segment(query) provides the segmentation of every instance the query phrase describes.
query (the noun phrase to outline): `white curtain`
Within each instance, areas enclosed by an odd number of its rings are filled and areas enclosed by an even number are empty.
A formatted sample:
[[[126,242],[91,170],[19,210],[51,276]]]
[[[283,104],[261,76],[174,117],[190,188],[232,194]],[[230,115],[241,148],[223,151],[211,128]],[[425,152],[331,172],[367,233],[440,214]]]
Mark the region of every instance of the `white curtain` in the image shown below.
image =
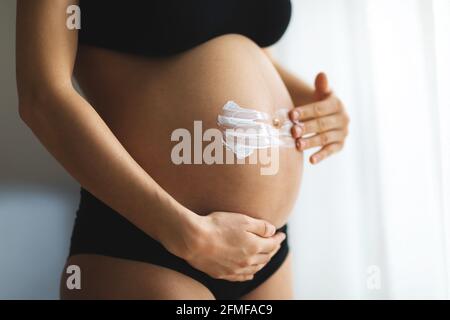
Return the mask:
[[[294,254],[296,294],[299,299],[323,298],[328,299],[448,299],[450,295],[450,35],[450,0],[293,0],[293,20],[287,34],[274,50],[278,59],[311,83],[318,71],[326,71],[337,95],[345,102],[352,120],[350,137],[344,151],[316,167],[306,165],[302,189],[291,224],[290,235]]]

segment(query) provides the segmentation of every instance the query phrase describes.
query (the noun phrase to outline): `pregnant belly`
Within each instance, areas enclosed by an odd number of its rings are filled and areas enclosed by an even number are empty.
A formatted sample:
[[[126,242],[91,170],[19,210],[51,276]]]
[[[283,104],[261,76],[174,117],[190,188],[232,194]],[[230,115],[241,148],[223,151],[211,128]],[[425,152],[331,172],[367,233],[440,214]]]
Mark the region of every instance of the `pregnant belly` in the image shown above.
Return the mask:
[[[187,129],[191,134],[192,147],[191,152],[193,163],[195,154],[194,140],[199,141],[203,132],[210,128],[217,128],[217,117],[226,102],[232,100],[242,106],[271,114],[282,108],[289,109],[293,107],[289,94],[275,69],[261,49],[248,39],[237,35],[227,35],[212,40],[182,54],[169,58],[157,59],[133,56],[85,46],[80,48],[75,69],[75,75],[85,95],[128,151],[147,172],[157,182],[180,203],[199,214],[204,215],[214,211],[236,212],[267,220],[279,227],[285,223],[298,194],[302,170],[303,155],[293,148],[272,149],[265,161],[257,156],[254,164],[206,164],[202,159],[198,164],[175,163],[172,154],[173,148],[179,143],[170,139],[176,129]],[[195,120],[198,128],[202,130],[193,131]],[[206,147],[208,142],[199,143],[201,147]]]

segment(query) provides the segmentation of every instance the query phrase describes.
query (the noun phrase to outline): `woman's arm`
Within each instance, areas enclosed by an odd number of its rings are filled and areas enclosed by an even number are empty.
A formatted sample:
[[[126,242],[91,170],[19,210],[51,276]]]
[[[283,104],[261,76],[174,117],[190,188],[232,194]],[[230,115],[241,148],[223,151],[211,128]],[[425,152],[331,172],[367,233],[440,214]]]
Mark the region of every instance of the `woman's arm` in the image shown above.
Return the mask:
[[[49,151],[80,184],[147,234],[160,242],[171,252],[181,257],[208,274],[230,280],[248,280],[275,253],[285,235],[275,234],[275,227],[267,222],[236,214],[214,213],[205,217],[200,217],[181,205],[158,185],[124,148],[92,106],[75,91],[72,84],[72,76],[77,47],[77,31],[69,31],[66,26],[66,10],[69,5],[77,4],[77,0],[17,0],[17,79],[20,116]]]
[[[280,75],[288,90],[293,101],[296,106],[308,104],[315,102],[317,99],[314,88],[309,84],[292,73],[280,64],[273,56],[269,48],[264,49],[264,51],[269,58],[276,69]]]
[[[134,160],[126,151],[93,108],[75,91],[71,81],[77,46],[77,31],[69,31],[66,26],[66,9],[71,4],[76,4],[76,1],[30,0],[19,0],[17,8],[17,78],[19,102],[19,111],[22,118],[49,151],[77,181],[96,196],[116,210],[122,213],[134,224],[160,241],[164,241],[167,237],[180,223],[191,224],[193,216],[164,191]]]

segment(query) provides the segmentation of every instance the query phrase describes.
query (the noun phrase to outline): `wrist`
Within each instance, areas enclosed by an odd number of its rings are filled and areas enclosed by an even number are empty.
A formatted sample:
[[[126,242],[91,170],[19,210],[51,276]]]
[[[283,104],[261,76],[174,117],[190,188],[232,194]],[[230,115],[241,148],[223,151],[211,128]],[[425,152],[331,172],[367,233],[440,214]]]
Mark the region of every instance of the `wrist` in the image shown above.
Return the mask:
[[[201,238],[203,217],[180,205],[173,214],[171,219],[169,219],[164,223],[164,227],[158,235],[158,241],[171,253],[183,259],[188,260],[192,255],[197,242]]]

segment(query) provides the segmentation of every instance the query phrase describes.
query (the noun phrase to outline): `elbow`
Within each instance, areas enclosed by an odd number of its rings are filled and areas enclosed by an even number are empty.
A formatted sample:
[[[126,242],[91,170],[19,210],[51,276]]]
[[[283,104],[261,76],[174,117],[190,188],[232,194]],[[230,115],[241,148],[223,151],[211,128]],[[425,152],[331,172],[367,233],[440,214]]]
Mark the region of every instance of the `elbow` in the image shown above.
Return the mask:
[[[24,123],[28,125],[34,116],[36,110],[41,108],[39,107],[45,104],[45,96],[43,93],[42,86],[34,84],[24,80],[20,79],[20,75],[18,73],[17,78],[17,88],[18,104],[17,108],[19,116]]]
[[[32,128],[33,124],[33,123],[37,122],[35,120],[37,115],[41,110],[42,112],[42,107],[43,103],[38,100],[34,99],[30,99],[27,97],[19,97],[18,110],[19,115],[20,119],[29,127]]]
[[[28,90],[20,92],[18,96],[19,100],[18,105],[18,112],[21,119],[27,126],[31,128],[36,123],[37,119],[40,119],[49,112],[51,108],[57,104],[58,98],[62,95],[66,93],[61,90],[46,90],[42,88],[38,88],[37,90]]]
[[[32,115],[32,107],[29,106],[29,105],[22,102],[19,102],[18,107],[18,112],[21,119],[26,125],[30,126],[30,123]]]
[[[19,96],[18,109],[18,113],[20,118],[26,126],[27,126],[33,131],[35,131],[36,127],[46,115],[48,107],[51,102],[47,98],[33,95],[26,95],[24,96]]]
[[[32,119],[36,111],[42,107],[40,106],[45,104],[44,99],[46,98],[42,92],[42,87],[37,86],[33,85],[27,85],[20,81],[17,82],[18,104],[18,112],[20,117],[23,122],[29,126]]]

